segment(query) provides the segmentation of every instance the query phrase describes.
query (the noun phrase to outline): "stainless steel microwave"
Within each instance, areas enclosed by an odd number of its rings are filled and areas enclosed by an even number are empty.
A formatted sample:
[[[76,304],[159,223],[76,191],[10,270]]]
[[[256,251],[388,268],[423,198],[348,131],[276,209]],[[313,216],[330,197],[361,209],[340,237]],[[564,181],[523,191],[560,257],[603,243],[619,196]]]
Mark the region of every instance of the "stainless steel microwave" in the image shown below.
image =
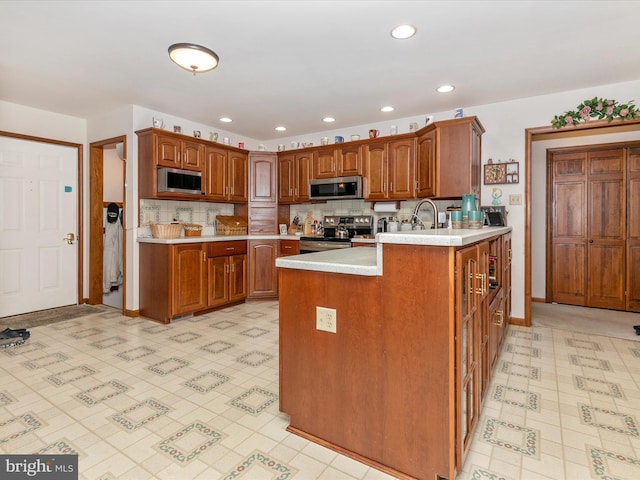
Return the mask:
[[[359,199],[363,198],[362,185],[362,176],[354,176],[350,177],[342,177],[323,179],[314,179],[309,182],[309,195],[312,200],[326,200]]]
[[[200,172],[191,171],[171,168],[158,168],[157,191],[160,193],[165,192],[202,195],[202,176]]]

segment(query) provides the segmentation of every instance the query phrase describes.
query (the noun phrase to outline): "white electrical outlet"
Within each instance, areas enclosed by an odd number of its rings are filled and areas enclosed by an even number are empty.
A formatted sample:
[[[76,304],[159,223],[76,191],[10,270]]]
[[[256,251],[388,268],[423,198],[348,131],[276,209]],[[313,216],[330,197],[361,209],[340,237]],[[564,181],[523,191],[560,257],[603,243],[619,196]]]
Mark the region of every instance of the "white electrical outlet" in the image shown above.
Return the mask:
[[[522,195],[520,194],[510,194],[509,197],[509,204],[512,205],[521,205],[522,203]]]
[[[336,310],[331,308],[316,306],[316,329],[333,333],[336,333],[337,324],[336,319]]]

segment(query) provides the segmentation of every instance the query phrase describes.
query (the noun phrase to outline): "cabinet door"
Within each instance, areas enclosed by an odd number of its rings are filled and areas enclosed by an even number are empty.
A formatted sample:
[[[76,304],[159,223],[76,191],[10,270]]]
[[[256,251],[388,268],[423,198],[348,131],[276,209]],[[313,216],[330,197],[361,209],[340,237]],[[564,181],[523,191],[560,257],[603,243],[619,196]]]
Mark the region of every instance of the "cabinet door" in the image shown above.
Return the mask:
[[[436,193],[436,187],[435,183],[436,175],[436,152],[437,132],[435,129],[423,135],[418,140],[418,152],[416,164],[416,169],[417,187],[416,196],[419,198],[433,197]]]
[[[477,123],[473,122],[471,125],[472,129],[471,130],[471,185],[470,191],[479,196],[481,192],[482,167],[481,162],[481,139],[483,131]]]
[[[313,161],[313,179],[332,178],[337,176],[337,169],[338,155],[340,155],[340,150],[333,147],[319,149],[316,156]]]
[[[478,341],[481,310],[481,288],[478,283],[479,267],[477,246],[465,248],[456,252],[456,334],[456,365],[460,365],[456,370],[456,413],[457,417],[456,426],[456,463],[461,470],[466,452],[470,444],[473,430],[478,417],[479,398],[478,377]]]
[[[171,245],[171,260],[172,268],[171,283],[172,307],[171,311],[173,316],[200,310],[206,307],[206,254],[202,243]]]
[[[208,146],[205,151],[205,184],[204,189],[207,200],[225,201],[227,199],[226,190],[227,166],[227,151],[223,149]]]
[[[229,272],[229,256],[213,257],[208,259],[207,264],[207,292],[208,290],[207,298],[208,306],[211,307],[222,305],[229,302],[229,284],[228,280]]]
[[[287,154],[285,155],[278,155],[278,199],[279,203],[287,204],[294,203],[294,190],[297,173],[295,169],[295,155],[291,154]]]
[[[353,146],[345,146],[341,147],[339,154],[337,157],[337,177],[350,176],[357,176],[362,175],[363,168],[362,153],[361,151],[362,147],[361,145],[357,145]]]
[[[509,323],[511,318],[511,295],[512,253],[512,246],[511,233],[507,233],[502,236],[503,242],[502,250],[504,270],[503,271],[503,286],[505,303],[504,308],[504,315],[503,338],[504,338]]]
[[[299,242],[298,240],[280,240],[280,252],[279,256],[297,255],[300,253]]]
[[[249,181],[250,189],[249,198],[250,202],[266,202],[273,203],[277,202],[277,156],[273,153],[255,153],[251,152],[249,156]]]
[[[249,298],[277,298],[277,270],[275,264],[278,252],[278,240],[262,240],[258,241],[249,241],[249,263],[250,267],[249,280],[249,289],[248,294]]]
[[[238,202],[242,203],[247,202],[248,196],[248,155],[240,152],[230,151],[228,156],[229,160],[228,176],[227,181],[228,187],[228,200],[232,202]]]
[[[229,277],[229,301],[231,302],[241,300],[246,298],[247,270],[247,257],[244,253],[240,255],[234,255],[229,257],[229,264],[230,268]]]
[[[156,156],[155,160],[157,165],[160,166],[174,168],[181,168],[181,162],[180,156],[181,150],[181,141],[173,137],[158,135],[156,137]]]
[[[502,340],[504,325],[505,321],[504,314],[504,299],[503,292],[501,289],[491,302],[488,315],[490,324],[489,345],[489,352],[488,365],[486,365],[487,375],[489,377],[497,359],[499,350]],[[486,378],[488,383],[490,378]]]
[[[388,164],[389,198],[398,200],[415,198],[415,138],[399,140],[389,142],[387,147],[388,155]]]
[[[295,156],[296,170],[297,173],[295,187],[295,201],[298,203],[306,203],[310,202],[309,193],[309,183],[312,177],[313,162],[316,155],[315,151],[307,153],[303,153]]]
[[[365,200],[376,200],[388,198],[387,193],[387,151],[385,142],[374,142],[364,146],[364,169],[365,173],[364,182],[364,194]]]
[[[181,164],[181,168],[188,170],[198,171],[198,172],[202,171],[203,166],[204,148],[201,144],[189,141],[182,141]]]

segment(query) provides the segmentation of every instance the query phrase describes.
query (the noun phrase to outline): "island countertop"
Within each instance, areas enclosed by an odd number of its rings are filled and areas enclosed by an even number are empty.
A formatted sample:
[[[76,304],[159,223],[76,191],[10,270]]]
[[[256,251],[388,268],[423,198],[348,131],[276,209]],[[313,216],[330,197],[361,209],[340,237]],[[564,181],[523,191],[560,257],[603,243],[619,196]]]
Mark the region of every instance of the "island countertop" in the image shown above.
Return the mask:
[[[362,247],[333,250],[276,258],[276,266],[282,268],[368,276],[382,276],[382,266],[383,244],[400,244],[404,245],[452,247],[469,245],[497,235],[503,234],[511,231],[511,227],[485,227],[481,229],[456,229],[422,230],[406,232],[388,233],[376,233],[376,247]]]

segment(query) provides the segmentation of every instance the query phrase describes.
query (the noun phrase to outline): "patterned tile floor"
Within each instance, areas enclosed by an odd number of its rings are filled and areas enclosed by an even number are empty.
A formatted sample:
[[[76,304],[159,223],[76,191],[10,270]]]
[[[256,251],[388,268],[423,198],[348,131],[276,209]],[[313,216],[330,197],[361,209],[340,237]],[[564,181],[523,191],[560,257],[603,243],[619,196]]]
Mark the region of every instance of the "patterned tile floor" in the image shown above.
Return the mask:
[[[288,419],[278,411],[277,301],[246,304],[165,325],[121,316],[118,311],[105,307],[106,313],[30,329],[32,337],[25,345],[0,352],[0,453],[78,453],[81,479],[277,480],[391,479],[392,477],[285,431]],[[629,480],[640,478],[640,343],[541,327],[511,327],[494,373],[465,466],[457,479],[592,479]]]

